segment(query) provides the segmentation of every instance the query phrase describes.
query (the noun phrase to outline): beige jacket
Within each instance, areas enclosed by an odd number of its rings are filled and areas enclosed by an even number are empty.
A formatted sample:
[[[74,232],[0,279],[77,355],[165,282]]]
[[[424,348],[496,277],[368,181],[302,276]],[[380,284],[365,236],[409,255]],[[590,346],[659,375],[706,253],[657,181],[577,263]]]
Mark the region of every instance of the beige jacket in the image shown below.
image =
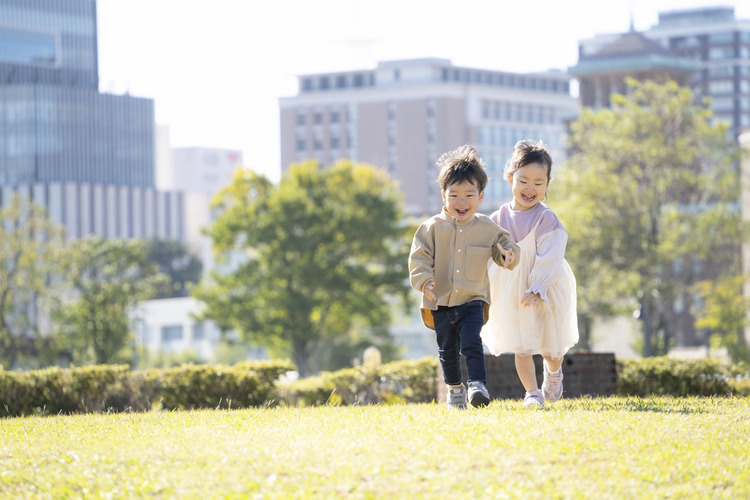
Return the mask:
[[[434,301],[428,300],[423,294],[420,308],[423,321],[428,328],[435,329],[431,312],[439,306],[456,306],[478,299],[485,301],[485,323],[487,319],[490,300],[488,271],[488,259],[492,258],[498,265],[503,266],[504,258],[496,246],[497,242],[505,249],[513,249],[513,259],[507,269],[512,269],[517,265],[521,249],[509,238],[509,233],[483,214],[476,214],[468,220],[461,223],[444,210],[439,214],[434,216],[421,224],[414,237],[409,258],[410,284],[421,293],[427,281],[434,280],[433,294],[437,297]]]

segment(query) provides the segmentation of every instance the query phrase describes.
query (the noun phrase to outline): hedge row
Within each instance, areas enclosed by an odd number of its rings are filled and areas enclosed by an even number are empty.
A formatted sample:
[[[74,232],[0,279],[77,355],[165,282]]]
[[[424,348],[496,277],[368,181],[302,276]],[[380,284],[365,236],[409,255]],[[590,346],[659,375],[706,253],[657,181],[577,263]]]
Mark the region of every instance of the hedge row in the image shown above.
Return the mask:
[[[324,404],[342,404],[346,405],[365,404],[423,403],[435,401],[437,393],[437,358],[426,357],[419,360],[399,361],[381,365],[363,365],[334,372],[324,372],[320,375],[278,385],[277,392],[279,403],[296,406],[310,406]]]
[[[750,395],[750,375],[746,365],[728,365],[716,359],[677,359],[665,356],[638,359],[618,360],[618,395],[643,397],[655,395],[680,397],[697,396],[705,396]]]
[[[275,385],[280,376],[295,368],[290,363],[277,361],[240,363],[232,366],[216,365],[186,365],[174,368],[131,371],[124,365],[106,365],[64,369],[55,367],[27,372],[11,372],[0,370],[0,409],[4,416],[20,416],[38,414],[67,414],[112,411],[116,412],[158,409],[172,410],[181,409],[247,407],[264,405],[275,399]]]
[[[295,368],[291,363],[280,361],[243,362],[232,366],[220,365],[185,365],[175,368],[132,371],[125,365],[95,366],[68,369],[54,368],[25,372],[11,372],[0,370],[0,411],[5,416],[87,413],[212,408],[242,408],[274,405],[307,406],[326,404],[373,404],[422,403],[435,401],[437,393],[437,358],[428,357],[418,360],[400,361],[379,365],[364,365],[288,382],[279,382],[280,376]],[[750,395],[750,375],[746,366],[727,365],[711,359],[681,360],[665,357],[617,360],[619,395],[645,397],[653,395],[669,395],[677,397],[698,396]]]

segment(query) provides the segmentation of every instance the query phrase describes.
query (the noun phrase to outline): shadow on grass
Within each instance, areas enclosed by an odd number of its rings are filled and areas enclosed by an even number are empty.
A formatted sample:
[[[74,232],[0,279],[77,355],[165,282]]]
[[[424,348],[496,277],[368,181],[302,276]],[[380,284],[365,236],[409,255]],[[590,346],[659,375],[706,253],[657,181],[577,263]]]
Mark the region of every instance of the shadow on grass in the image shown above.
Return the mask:
[[[616,411],[647,412],[681,414],[698,414],[711,413],[716,411],[719,398],[687,398],[661,397],[649,398],[634,397],[622,398],[598,398],[584,397],[569,401],[571,406],[579,410],[604,411],[611,410]]]
[[[598,412],[606,411],[649,412],[671,414],[698,414],[715,413],[722,410],[722,406],[726,403],[737,398],[731,397],[696,397],[684,398],[665,396],[656,396],[648,398],[615,396],[611,397],[600,397],[585,396],[577,398],[565,398],[558,402],[537,407],[523,409],[529,411],[547,411],[564,410],[594,411]],[[494,400],[492,405],[496,408],[518,409],[519,400]]]

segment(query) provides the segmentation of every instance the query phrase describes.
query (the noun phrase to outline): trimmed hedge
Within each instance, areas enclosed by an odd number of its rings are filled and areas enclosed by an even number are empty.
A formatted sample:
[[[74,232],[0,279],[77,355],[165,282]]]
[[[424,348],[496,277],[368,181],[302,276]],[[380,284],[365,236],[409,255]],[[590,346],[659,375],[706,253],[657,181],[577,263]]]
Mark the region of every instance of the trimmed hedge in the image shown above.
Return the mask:
[[[437,392],[437,358],[426,357],[419,360],[397,361],[381,365],[363,365],[334,372],[324,372],[320,375],[277,385],[277,394],[279,402],[292,406],[311,406],[325,404],[343,405],[368,404],[424,403],[435,401]]]
[[[742,395],[744,382],[749,378],[747,372],[737,365],[730,366],[715,359],[677,359],[664,356],[618,361],[618,395],[642,397],[656,395],[681,397],[694,396],[715,396]]]
[[[295,369],[291,363],[278,361],[242,362],[233,366],[217,365],[189,365],[163,370],[130,371],[127,365],[110,365],[79,367],[64,369],[56,367],[26,372],[11,372],[0,370],[0,412],[5,416],[87,413],[110,411],[144,411],[156,408],[168,410],[182,409],[243,407],[262,406],[273,400],[276,381],[282,374]]]
[[[204,408],[242,408],[283,404],[291,406],[421,403],[433,402],[437,395],[437,358],[426,357],[419,360],[398,361],[380,365],[363,365],[290,382],[279,382],[280,376],[295,369],[291,363],[279,361],[244,362],[232,366],[220,365],[184,365],[176,368],[132,371],[125,365],[110,365],[63,369],[55,367],[27,372],[11,372],[0,369],[0,412],[6,417],[36,415],[159,410],[184,410]],[[617,360],[619,395],[645,397],[655,395],[668,395],[677,397],[737,395],[750,396],[750,374],[747,366],[727,365],[712,359],[682,360],[666,357]]]

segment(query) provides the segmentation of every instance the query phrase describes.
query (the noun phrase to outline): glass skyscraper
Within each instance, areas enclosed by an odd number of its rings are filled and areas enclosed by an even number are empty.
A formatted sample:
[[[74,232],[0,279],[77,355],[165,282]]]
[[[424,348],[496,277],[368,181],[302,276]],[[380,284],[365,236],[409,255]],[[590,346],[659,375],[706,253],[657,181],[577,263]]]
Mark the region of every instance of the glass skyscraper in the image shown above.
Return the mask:
[[[154,163],[154,113],[153,100],[122,95],[99,94],[98,87],[96,0],[0,0],[0,186],[56,182],[72,182],[129,186],[151,187],[155,186]]]

